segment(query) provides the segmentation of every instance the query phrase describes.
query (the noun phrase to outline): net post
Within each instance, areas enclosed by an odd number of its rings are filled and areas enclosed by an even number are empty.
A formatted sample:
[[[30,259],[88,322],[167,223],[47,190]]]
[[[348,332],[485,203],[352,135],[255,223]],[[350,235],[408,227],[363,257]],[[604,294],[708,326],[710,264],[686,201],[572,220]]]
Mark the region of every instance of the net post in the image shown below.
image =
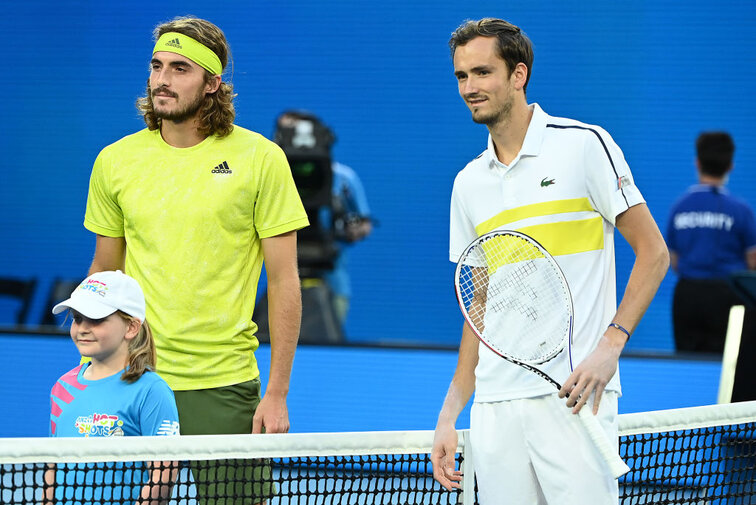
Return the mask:
[[[470,442],[470,429],[464,430],[460,430],[462,437],[463,466],[461,470],[463,471],[462,492],[462,505],[475,505],[475,475],[472,454],[472,445]]]
[[[745,309],[743,305],[734,305],[730,310],[722,362],[717,402],[719,404],[729,403],[731,402],[739,351],[744,319]]]

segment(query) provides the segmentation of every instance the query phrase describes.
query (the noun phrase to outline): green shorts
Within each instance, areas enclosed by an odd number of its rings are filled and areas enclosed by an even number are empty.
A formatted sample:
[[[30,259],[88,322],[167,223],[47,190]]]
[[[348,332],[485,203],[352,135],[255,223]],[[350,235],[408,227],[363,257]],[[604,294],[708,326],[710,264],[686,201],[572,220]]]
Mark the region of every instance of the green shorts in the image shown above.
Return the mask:
[[[174,392],[178,410],[181,435],[226,434],[249,434],[252,430],[252,419],[261,398],[260,393],[261,387],[259,379],[238,384],[217,388]],[[224,460],[192,461],[190,465],[197,489],[198,502],[204,505],[251,505],[262,503],[275,495],[276,491],[272,479],[272,470],[269,460],[249,459],[247,460]]]

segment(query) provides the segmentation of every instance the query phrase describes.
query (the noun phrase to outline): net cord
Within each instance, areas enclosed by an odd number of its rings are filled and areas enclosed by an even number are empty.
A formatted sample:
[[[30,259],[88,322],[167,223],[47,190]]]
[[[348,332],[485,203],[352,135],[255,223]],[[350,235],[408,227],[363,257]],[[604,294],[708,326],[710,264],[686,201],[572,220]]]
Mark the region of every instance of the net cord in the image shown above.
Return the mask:
[[[434,431],[412,431],[353,432],[325,433],[202,435],[180,436],[64,438],[5,438],[0,443],[0,464],[45,462],[50,463],[116,461],[199,460],[255,458],[349,456],[387,454],[424,454],[430,452],[433,441]],[[460,436],[457,452],[462,452],[464,437]]]
[[[623,414],[619,416],[619,436],[627,436],[648,433],[657,433],[688,430],[710,427],[742,424],[756,421],[756,401],[693,407],[637,413]]]
[[[0,442],[0,464],[124,461],[186,460],[291,457],[351,456],[385,454],[428,454],[432,447],[434,432],[430,430],[406,431],[272,434],[256,435],[211,435],[164,437],[68,438],[3,438]],[[756,401],[626,414],[619,415],[619,436],[697,429],[700,428],[756,422]],[[464,452],[468,430],[459,430],[458,452]]]

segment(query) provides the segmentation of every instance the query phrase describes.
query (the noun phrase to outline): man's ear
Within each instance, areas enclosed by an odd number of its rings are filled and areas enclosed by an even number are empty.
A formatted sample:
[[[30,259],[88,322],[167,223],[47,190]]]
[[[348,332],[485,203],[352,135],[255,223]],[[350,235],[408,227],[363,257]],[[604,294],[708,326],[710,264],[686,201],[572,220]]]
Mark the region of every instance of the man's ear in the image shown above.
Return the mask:
[[[527,66],[524,63],[520,62],[515,67],[512,73],[511,77],[513,80],[513,84],[517,90],[523,89],[527,81],[529,70]]]
[[[223,78],[219,75],[214,75],[209,82],[206,83],[206,94],[212,94],[218,91]]]

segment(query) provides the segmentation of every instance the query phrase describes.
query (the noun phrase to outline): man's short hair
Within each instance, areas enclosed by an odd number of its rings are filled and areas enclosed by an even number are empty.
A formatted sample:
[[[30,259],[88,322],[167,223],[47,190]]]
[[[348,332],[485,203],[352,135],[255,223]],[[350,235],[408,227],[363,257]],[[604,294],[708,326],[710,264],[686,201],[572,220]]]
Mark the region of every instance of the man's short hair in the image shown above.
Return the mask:
[[[522,63],[527,67],[528,71],[524,88],[526,88],[532,72],[534,54],[531,41],[520,28],[504,20],[496,18],[485,18],[478,20],[467,20],[452,33],[449,43],[452,59],[458,46],[465,45],[477,37],[495,37],[497,41],[497,52],[500,58],[504,60],[507,65],[510,77],[518,63]]]
[[[709,132],[704,132],[699,135],[696,142],[697,156],[701,172],[707,175],[718,177],[722,177],[731,169],[735,146],[732,138],[727,132],[719,131],[713,131]]]

